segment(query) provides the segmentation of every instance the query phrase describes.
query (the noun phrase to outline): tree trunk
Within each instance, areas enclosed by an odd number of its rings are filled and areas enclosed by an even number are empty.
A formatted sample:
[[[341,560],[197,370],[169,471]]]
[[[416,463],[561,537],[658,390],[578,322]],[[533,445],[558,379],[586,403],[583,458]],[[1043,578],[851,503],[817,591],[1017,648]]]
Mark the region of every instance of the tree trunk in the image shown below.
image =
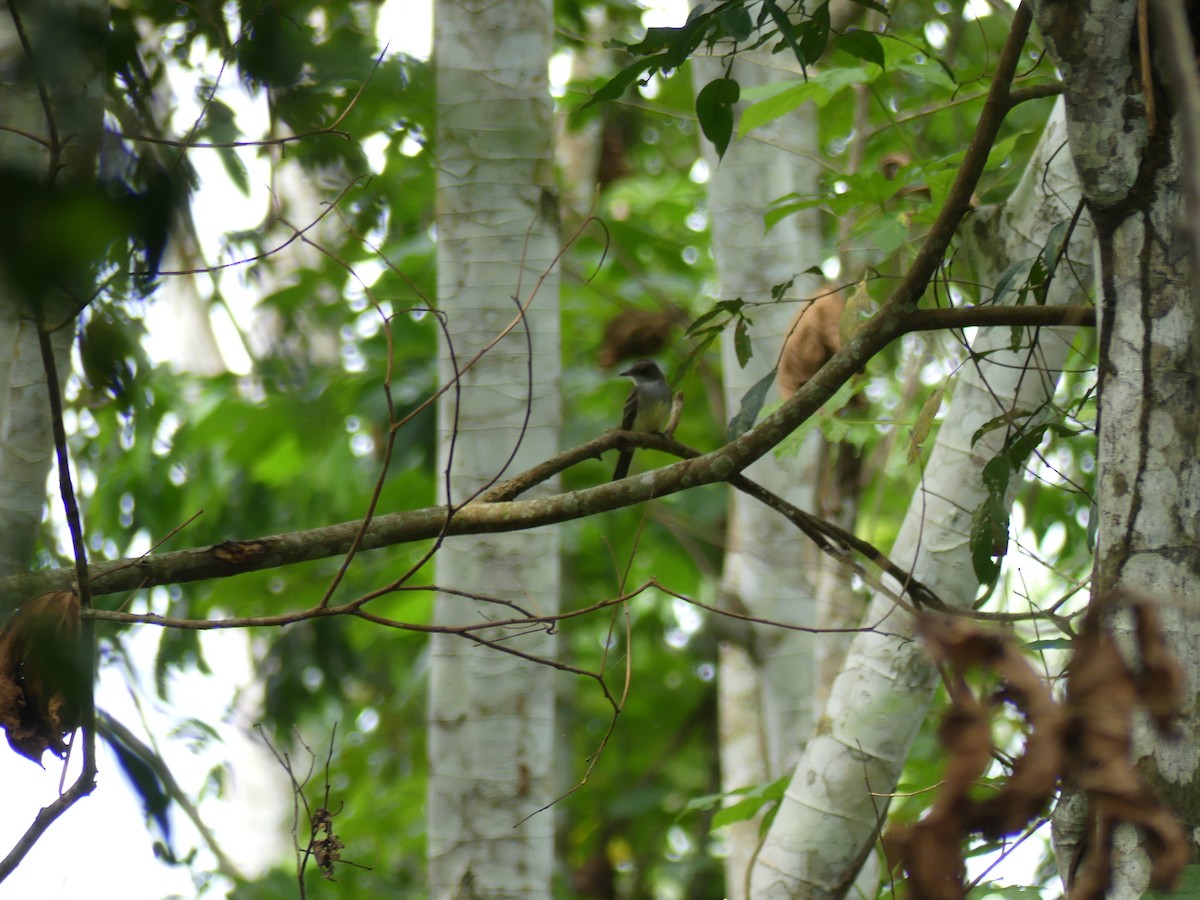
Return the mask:
[[[872,628],[855,636],[844,669],[835,681],[826,710],[796,770],[753,871],[753,897],[839,897],[846,893],[869,852],[886,811],[885,795],[893,789],[933,694],[934,671],[919,642],[913,639],[912,617],[898,607],[889,592],[875,594],[865,620]],[[1010,328],[982,330],[972,345],[977,361],[964,367],[926,466],[922,489],[913,499],[890,558],[951,605],[970,605],[979,587],[969,550],[972,512],[986,496],[981,469],[999,451],[1004,429],[992,430],[972,446],[971,435],[984,424],[1007,412],[1018,421],[1053,395],[1057,373],[1070,348],[1070,329],[1048,329],[1036,337],[1036,349],[1009,350]],[[1052,117],[1026,174],[1004,209],[980,217],[975,245],[994,248],[984,262],[996,275],[1013,262],[1039,253],[1052,224],[1073,214],[1074,172],[1060,150],[1064,137],[1061,116]],[[1087,279],[1057,278],[1050,287],[1050,303],[1084,303]],[[1076,271],[1086,267],[1090,237],[1078,229],[1069,255]]]
[[[439,305],[446,322],[440,361],[442,382],[450,387],[439,402],[439,455],[443,491],[455,505],[465,502],[492,480],[553,456],[558,447],[560,359],[556,273],[539,285],[558,249],[552,155],[551,101],[546,84],[554,14],[548,0],[489,5],[455,0],[437,4],[435,27],[439,123],[437,140]],[[556,638],[543,632],[518,635],[492,631],[474,633],[498,646],[483,646],[460,636],[434,636],[430,677],[428,825],[429,892],[432,897],[551,897],[555,826],[552,811],[537,812],[553,800],[555,670],[501,651],[554,657]],[[464,592],[439,594],[435,620],[442,625],[474,625],[498,612],[483,596],[513,603],[528,611],[551,615],[559,608],[558,530],[550,528],[523,533],[448,539],[435,558],[440,586]],[[456,374],[516,319],[516,326],[456,381]],[[518,305],[533,298],[526,317],[520,319]]]
[[[1192,263],[1185,180],[1198,161],[1184,153],[1184,130],[1192,125],[1175,105],[1173,88],[1163,67],[1163,33],[1155,29],[1150,36],[1155,72],[1152,86],[1140,79],[1136,4],[1100,2],[1078,18],[1058,4],[1034,3],[1036,19],[1063,74],[1072,149],[1086,201],[1096,225],[1098,250],[1100,347],[1097,509],[1099,517],[1097,554],[1092,587],[1094,598],[1120,585],[1161,601],[1164,620],[1191,687],[1180,737],[1161,741],[1142,723],[1134,743],[1139,769],[1182,819],[1190,836],[1200,827],[1200,796],[1193,787],[1200,767],[1200,705],[1195,688],[1200,682],[1200,633],[1195,626],[1194,607],[1200,592],[1200,436],[1200,303]],[[1148,885],[1149,869],[1142,834],[1123,828],[1118,835],[1111,897],[1139,897]],[[1068,871],[1086,821],[1063,806],[1054,822],[1061,870]],[[1147,110],[1146,97],[1154,94],[1156,111]]]
[[[798,274],[818,263],[822,243],[816,211],[788,217],[766,233],[762,213],[776,197],[794,192],[807,195],[817,189],[815,124],[802,110],[731,144],[721,160],[707,141],[703,144],[711,173],[708,185],[710,228],[719,277],[719,300],[741,299],[760,305],[749,309],[752,360],[743,368],[737,359],[733,328],[723,332],[722,353],[726,409],[738,411],[746,393],[776,365],[790,323],[805,298],[815,292],[815,278]],[[740,640],[722,640],[718,660],[722,790],[727,792],[762,784],[780,777],[793,765],[813,727],[814,663],[813,634],[755,624]],[[790,521],[740,492],[731,491],[721,592],[725,606],[765,619],[809,626],[815,624],[814,593],[815,549],[801,538]],[[800,454],[781,459],[770,455],[752,465],[745,474],[804,509],[814,509],[819,432],[814,429]],[[729,826],[729,854],[725,865],[727,897],[745,898],[750,866],[759,842],[758,818]],[[800,76],[784,64],[788,57],[763,50],[739,53],[731,75],[743,89]],[[695,90],[727,74],[723,59],[697,56],[692,62]],[[796,280],[779,303],[772,300],[772,287]],[[778,397],[773,384],[767,403]]]
[[[9,3],[0,7],[0,70],[12,74],[0,80],[0,168],[45,182],[45,190],[94,179],[103,115],[103,58],[97,54],[100,33],[106,26],[107,2],[82,0],[74,3],[23,4],[19,10],[32,52],[27,54],[18,39]],[[38,339],[37,319],[64,325],[51,338],[60,383],[69,369],[70,348],[74,335],[73,311],[80,301],[51,288],[31,297],[25,280],[0,266],[0,576],[22,570],[30,566],[46,500],[46,482],[54,455],[45,371]],[[36,210],[9,208],[4,213],[36,228]],[[40,96],[33,75],[37,71],[46,82],[47,96]],[[73,22],[76,28],[62,29],[62,22]],[[90,292],[91,286],[70,285]]]

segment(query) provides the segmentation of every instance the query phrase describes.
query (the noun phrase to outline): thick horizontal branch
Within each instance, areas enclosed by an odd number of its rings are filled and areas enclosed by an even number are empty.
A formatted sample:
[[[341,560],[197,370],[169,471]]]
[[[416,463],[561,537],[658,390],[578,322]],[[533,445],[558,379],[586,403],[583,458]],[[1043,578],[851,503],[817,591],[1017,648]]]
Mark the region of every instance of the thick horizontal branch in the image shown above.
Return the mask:
[[[358,549],[367,550],[437,538],[440,534],[453,535],[514,531],[559,523],[639,503],[706,484],[727,481],[799,426],[875,353],[893,339],[911,331],[978,326],[1049,326],[1094,323],[1094,310],[1088,307],[1027,306],[929,310],[916,310],[892,317],[886,309],[862,326],[843,349],[782,407],[740,438],[720,449],[624,480],[569,493],[527,500],[509,499],[561,470],[620,446],[654,446],[663,438],[614,431],[566,452],[489,491],[480,500],[451,512],[445,506],[381,515],[372,520]],[[187,583],[340,556],[349,551],[362,522],[354,521],[296,532],[96,564],[88,567],[93,594],[109,594],[168,584]],[[49,591],[71,589],[75,576],[73,568],[32,571],[0,579],[0,604],[11,609],[24,599]]]
[[[929,309],[918,309],[908,314],[904,321],[905,331],[910,332],[977,327],[1018,326],[1035,327],[1066,327],[1077,326],[1094,327],[1096,321],[1095,306],[1037,306],[982,306],[963,308]]]

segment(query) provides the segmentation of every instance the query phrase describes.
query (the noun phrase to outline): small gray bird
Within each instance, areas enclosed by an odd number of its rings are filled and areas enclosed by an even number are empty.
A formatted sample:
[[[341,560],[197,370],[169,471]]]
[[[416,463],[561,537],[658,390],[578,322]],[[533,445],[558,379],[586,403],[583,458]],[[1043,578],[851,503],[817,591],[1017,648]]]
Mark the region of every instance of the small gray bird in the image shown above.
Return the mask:
[[[648,359],[640,359],[620,374],[633,380],[634,384],[625,403],[621,426],[621,430],[653,433],[661,430],[670,411],[671,397],[670,388],[662,372],[656,363]],[[619,452],[613,480],[619,480],[627,476],[633,455],[632,449]]]

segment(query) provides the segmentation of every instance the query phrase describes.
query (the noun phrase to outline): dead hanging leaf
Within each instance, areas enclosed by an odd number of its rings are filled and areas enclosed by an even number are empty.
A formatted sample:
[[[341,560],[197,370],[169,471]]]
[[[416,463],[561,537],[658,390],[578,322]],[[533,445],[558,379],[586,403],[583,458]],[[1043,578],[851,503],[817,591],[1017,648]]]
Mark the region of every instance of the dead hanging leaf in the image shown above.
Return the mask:
[[[614,365],[622,360],[656,356],[666,347],[672,335],[675,319],[671,313],[639,310],[624,310],[607,324],[599,356],[600,365],[606,368]]]
[[[1147,707],[1160,730],[1170,725],[1179,713],[1183,690],[1182,671],[1168,651],[1156,611],[1150,600],[1120,589],[1094,600],[1085,615],[1067,676],[1067,704],[1071,722],[1064,739],[1067,752],[1064,782],[1087,793],[1091,838],[1086,842],[1088,854],[1069,891],[1070,900],[1098,900],[1106,895],[1111,883],[1113,834],[1122,821],[1136,826],[1146,834],[1145,846],[1151,863],[1150,885],[1161,890],[1174,884],[1190,856],[1186,834],[1169,809],[1153,795],[1132,763],[1133,713],[1139,702]],[[1122,605],[1131,609],[1135,619],[1138,657],[1132,671],[1108,627],[1109,612]]]
[[[946,680],[952,705],[939,737],[949,759],[943,784],[931,811],[918,824],[891,828],[883,840],[889,861],[908,870],[910,895],[935,900],[956,900],[964,895],[962,845],[973,831],[995,838],[1021,829],[1046,806],[1059,780],[1085,794],[1089,803],[1090,833],[1087,858],[1071,863],[1070,900],[1101,900],[1111,886],[1113,835],[1122,821],[1142,829],[1151,865],[1150,886],[1160,889],[1172,887],[1189,859],[1189,845],[1183,829],[1170,810],[1153,796],[1132,763],[1133,714],[1139,704],[1146,707],[1160,729],[1170,726],[1178,715],[1184,695],[1182,671],[1168,649],[1153,602],[1119,590],[1094,600],[1083,621],[1068,671],[1066,707],[1056,704],[1046,685],[1007,637],[949,617],[924,614],[917,623],[933,657],[947,669]],[[977,699],[967,686],[963,673],[971,667],[991,669],[1004,683],[1000,697],[1017,706],[1030,726],[1024,750],[1000,792],[978,803],[967,794],[973,781],[986,771],[992,752],[987,703]],[[1119,606],[1131,609],[1135,625],[1137,658],[1131,666],[1122,655],[1107,625],[1109,611]]]
[[[1046,807],[1054,792],[1062,765],[1062,738],[1066,720],[1043,681],[1021,655],[1010,637],[950,617],[924,614],[917,623],[932,657],[947,668],[945,680],[952,705],[938,734],[948,762],[937,799],[928,814],[917,824],[890,830],[884,846],[890,861],[905,866],[912,896],[940,900],[955,900],[965,896],[965,862],[960,848],[971,833],[978,832],[993,838],[1021,830]],[[975,697],[966,681],[965,672],[978,667],[993,671],[1005,684],[1001,697],[1015,705],[1027,719],[1030,729],[1024,752],[998,793],[980,802],[971,798],[971,787],[988,769],[994,754],[990,722],[991,704]]]
[[[940,408],[948,382],[944,382],[929,397],[920,411],[910,433],[907,460],[911,465],[920,460],[921,448],[928,437],[937,413]]]
[[[960,675],[947,680],[952,705],[939,730],[939,742],[945,751],[947,760],[941,787],[933,806],[920,821],[911,825],[889,828],[884,844],[889,863],[902,865],[907,872],[909,893],[924,900],[959,900],[965,896],[965,861],[959,849],[968,829],[971,802],[968,795],[971,785],[985,773],[991,761],[993,748],[988,715]]]
[[[874,302],[871,297],[864,281],[856,284],[849,298],[844,304],[838,326],[839,340],[843,343],[848,342],[864,320],[869,317],[874,306]]]
[[[817,373],[826,361],[841,349],[840,323],[844,305],[843,292],[834,290],[816,298],[802,307],[793,319],[785,339],[778,366],[778,383],[781,396],[786,400]]]
[[[80,723],[82,693],[88,684],[81,669],[80,606],[78,596],[72,592],[50,592],[28,601],[17,610],[0,632],[0,726],[5,728],[10,746],[18,753],[40,764],[46,749],[62,759],[68,749],[64,738],[77,729]]]

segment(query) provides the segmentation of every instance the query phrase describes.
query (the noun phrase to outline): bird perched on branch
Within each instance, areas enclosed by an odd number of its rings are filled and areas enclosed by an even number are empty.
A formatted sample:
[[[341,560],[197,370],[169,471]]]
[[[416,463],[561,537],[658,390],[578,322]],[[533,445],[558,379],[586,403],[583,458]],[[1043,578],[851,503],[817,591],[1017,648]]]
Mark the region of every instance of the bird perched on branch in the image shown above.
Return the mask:
[[[656,363],[648,359],[640,359],[620,374],[633,380],[634,384],[625,403],[621,426],[621,430],[652,433],[661,431],[672,405],[670,388],[661,370]],[[613,478],[614,482],[626,477],[632,460],[633,449],[620,451]]]

